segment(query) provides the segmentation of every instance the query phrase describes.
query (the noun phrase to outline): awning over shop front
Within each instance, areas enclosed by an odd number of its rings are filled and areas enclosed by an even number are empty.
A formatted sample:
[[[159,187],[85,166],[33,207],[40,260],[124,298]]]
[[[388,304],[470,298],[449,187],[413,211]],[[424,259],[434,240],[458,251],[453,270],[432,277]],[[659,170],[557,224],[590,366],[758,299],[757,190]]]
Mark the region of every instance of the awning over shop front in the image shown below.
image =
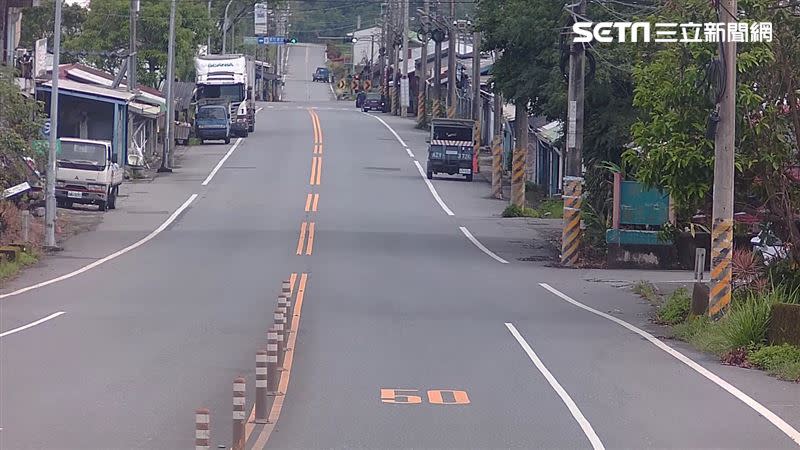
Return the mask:
[[[128,110],[133,113],[141,116],[153,119],[157,119],[161,113],[161,108],[157,106],[136,102],[130,102],[128,105]]]

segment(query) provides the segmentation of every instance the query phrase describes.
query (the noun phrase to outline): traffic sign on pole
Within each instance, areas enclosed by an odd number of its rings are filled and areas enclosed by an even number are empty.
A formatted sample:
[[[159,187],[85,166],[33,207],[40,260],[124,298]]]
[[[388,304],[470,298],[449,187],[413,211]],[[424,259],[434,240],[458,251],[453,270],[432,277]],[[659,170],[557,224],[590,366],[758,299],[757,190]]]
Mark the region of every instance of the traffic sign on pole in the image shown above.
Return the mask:
[[[338,84],[338,88],[340,89],[344,89],[346,86],[346,81],[344,79],[340,79],[339,83]]]

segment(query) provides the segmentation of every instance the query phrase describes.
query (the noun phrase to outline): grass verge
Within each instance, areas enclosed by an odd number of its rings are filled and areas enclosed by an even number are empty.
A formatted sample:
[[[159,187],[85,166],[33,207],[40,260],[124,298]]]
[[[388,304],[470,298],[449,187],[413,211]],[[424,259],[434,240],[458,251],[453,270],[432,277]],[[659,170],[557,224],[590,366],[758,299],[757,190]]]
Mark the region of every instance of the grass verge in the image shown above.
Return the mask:
[[[24,267],[32,265],[38,261],[38,254],[34,251],[28,251],[26,252],[20,252],[17,259],[14,261],[0,261],[0,283],[4,282],[18,273]]]
[[[685,321],[689,316],[691,305],[691,299],[685,288],[679,288],[667,297],[664,303],[658,311],[657,318],[660,323],[670,325],[674,325]]]

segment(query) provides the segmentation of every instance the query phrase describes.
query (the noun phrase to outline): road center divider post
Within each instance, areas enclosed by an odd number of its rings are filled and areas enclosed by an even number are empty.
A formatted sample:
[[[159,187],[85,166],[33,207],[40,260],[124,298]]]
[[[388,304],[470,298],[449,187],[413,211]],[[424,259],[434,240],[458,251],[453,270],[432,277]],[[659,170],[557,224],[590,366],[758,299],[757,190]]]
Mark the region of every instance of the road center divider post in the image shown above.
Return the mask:
[[[208,408],[200,408],[195,411],[196,424],[195,431],[195,442],[196,450],[210,450],[210,414]]]
[[[234,380],[233,387],[232,444],[232,450],[244,450],[245,442],[245,404],[246,400],[245,393],[245,386],[246,380],[242,377],[238,377]]]
[[[268,355],[266,350],[259,350],[256,355],[256,381],[255,416],[255,422],[261,424],[267,423],[268,415],[268,409],[267,405],[268,397]]]

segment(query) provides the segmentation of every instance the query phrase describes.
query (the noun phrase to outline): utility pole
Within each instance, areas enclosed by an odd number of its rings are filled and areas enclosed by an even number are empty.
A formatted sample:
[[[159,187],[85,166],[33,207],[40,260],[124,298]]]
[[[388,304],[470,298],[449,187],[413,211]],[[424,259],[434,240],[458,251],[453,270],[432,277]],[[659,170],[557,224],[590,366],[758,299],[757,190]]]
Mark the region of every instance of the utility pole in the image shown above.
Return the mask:
[[[402,0],[393,0],[394,10],[393,17],[394,43],[393,41],[394,51],[394,58],[391,78],[394,91],[392,103],[393,103],[392,115],[399,115],[400,111],[400,103],[399,80],[397,76],[399,72],[400,54],[401,50],[399,47],[402,42],[402,38],[399,33],[401,28],[399,24],[401,17],[399,13],[399,2]]]
[[[356,46],[357,42],[356,37],[356,33],[361,27],[361,15],[357,15],[356,27],[353,33],[352,44],[352,55],[351,59],[352,67],[351,72],[355,77],[356,71],[355,69],[356,65]]]
[[[139,0],[131,0],[130,5],[129,24],[130,34],[128,72],[128,81],[127,79],[128,90],[132,92],[136,91],[137,81],[137,22],[139,10]]]
[[[211,12],[212,0],[208,0],[207,5],[207,10],[209,25],[209,31],[207,37],[207,48],[206,52],[208,55],[212,54],[211,45],[211,34],[210,30],[211,20]]]
[[[502,144],[502,125],[503,115],[502,106],[503,102],[501,93],[495,90],[494,94],[493,117],[493,132],[492,155],[492,196],[497,199],[503,199],[502,180],[502,153],[503,149]]]
[[[520,207],[525,207],[525,174],[528,145],[528,122],[527,99],[518,98],[515,102],[515,127],[516,141],[512,156],[511,195],[511,200],[512,204]]]
[[[227,44],[227,31],[229,26],[228,15],[229,8],[233,0],[229,0],[225,7],[224,14],[223,27],[222,50],[222,54],[226,54]]]
[[[48,164],[46,183],[45,212],[45,248],[56,249],[55,228],[56,211],[55,188],[55,182],[57,174],[57,157],[56,152],[58,141],[58,108],[59,93],[58,84],[59,78],[60,50],[62,15],[62,0],[55,0],[53,58],[51,90],[50,121]]]
[[[456,5],[455,0],[450,0],[450,27],[448,47],[448,84],[447,115],[448,118],[455,118],[456,114],[456,104],[457,100],[456,93],[456,35],[457,31],[455,22],[456,20]]]
[[[403,26],[402,46],[403,56],[403,60],[401,84],[401,108],[400,117],[407,117],[408,108],[410,105],[410,94],[408,74],[408,64],[409,56],[408,45],[409,23],[409,0],[402,0]]]
[[[420,70],[417,74],[418,97],[417,104],[417,120],[418,128],[424,128],[427,121],[427,80],[428,66],[427,62],[428,56],[428,44],[429,42],[428,33],[426,33],[423,39],[421,51],[421,57]],[[428,22],[424,29],[428,30],[430,26],[430,0],[424,0],[424,16]]]
[[[731,264],[733,249],[733,192],[735,145],[736,67],[737,60],[736,43],[726,38],[722,44],[720,59],[723,65],[725,85],[719,104],[719,120],[715,136],[715,150],[711,250],[711,283],[708,314],[714,318],[719,318],[725,312],[731,301],[731,285],[732,269]],[[723,33],[727,31],[728,23],[736,22],[737,18],[731,15],[737,11],[737,0],[721,0],[717,7],[725,25]]]
[[[171,148],[174,142],[173,135],[174,119],[174,101],[173,97],[175,46],[175,26],[176,4],[177,0],[171,0],[169,24],[168,54],[167,73],[165,83],[166,109],[164,142],[161,165],[157,172],[172,172],[171,163]]]
[[[584,97],[585,49],[582,43],[572,43],[570,47],[567,128],[565,167],[565,176],[563,182],[563,194],[564,206],[563,215],[561,264],[567,267],[573,267],[578,261],[581,243],[581,214],[583,177],[582,168],[582,158],[584,118]],[[581,17],[585,17],[587,0],[581,0],[577,5],[577,12]]]
[[[481,34],[476,28],[473,33],[473,67],[472,82],[473,88],[472,111],[472,118],[475,122],[473,165],[473,172],[479,172],[479,156],[481,145],[481,106],[480,83],[480,56]]]
[[[379,51],[380,71],[380,89],[383,102],[388,98],[388,92],[386,74],[386,62],[387,40],[387,28],[388,24],[387,19],[387,13],[384,9],[382,12],[381,43]]]
[[[432,37],[435,43],[435,49],[434,68],[432,116],[434,118],[438,118],[443,116],[441,100],[442,100],[441,89],[442,54],[442,43],[444,39],[444,30],[438,28],[432,31]]]

